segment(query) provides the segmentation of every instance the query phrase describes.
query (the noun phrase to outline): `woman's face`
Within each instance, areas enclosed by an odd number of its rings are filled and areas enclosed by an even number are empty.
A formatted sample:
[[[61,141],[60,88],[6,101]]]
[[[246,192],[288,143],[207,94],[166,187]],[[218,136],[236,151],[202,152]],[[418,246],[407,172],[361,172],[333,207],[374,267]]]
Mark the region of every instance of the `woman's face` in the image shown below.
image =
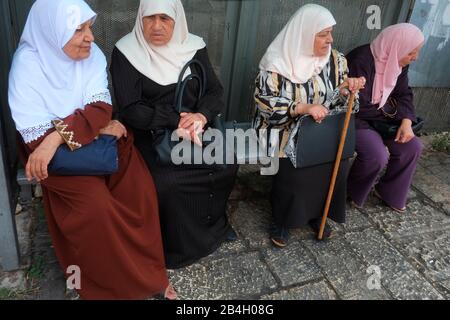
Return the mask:
[[[155,14],[157,15],[148,16],[143,18],[144,36],[147,42],[155,46],[162,46],[167,44],[172,39],[175,23],[175,22],[172,18],[167,15],[163,14]]]
[[[420,54],[420,52],[423,46],[423,44],[420,45],[420,46],[415,49],[406,56],[402,58],[399,62],[399,65],[403,68],[407,66],[418,59]]]
[[[326,29],[325,29],[320,32],[316,34],[315,38],[314,47],[314,56],[321,57],[326,56],[330,51],[331,46],[333,42],[333,38],[332,35],[333,28],[331,27]]]
[[[77,61],[81,60],[86,59],[90,56],[91,51],[91,47],[94,40],[95,39],[93,34],[91,28],[93,22],[93,18],[78,27],[70,41],[63,47],[63,51],[72,59]]]

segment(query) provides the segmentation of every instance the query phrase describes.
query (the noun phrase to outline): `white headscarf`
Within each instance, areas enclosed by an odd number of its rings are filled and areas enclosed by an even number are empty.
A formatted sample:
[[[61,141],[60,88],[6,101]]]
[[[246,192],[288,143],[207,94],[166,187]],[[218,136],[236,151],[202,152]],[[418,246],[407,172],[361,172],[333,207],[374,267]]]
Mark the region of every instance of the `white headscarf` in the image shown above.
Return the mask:
[[[70,40],[79,26],[89,20],[97,16],[83,0],[37,0],[31,8],[18,48],[15,54],[9,78],[9,103],[17,129],[22,135],[26,143],[36,140],[52,127],[51,120],[62,119],[72,114],[77,109],[82,109],[88,104],[98,101],[103,101],[111,104],[106,71],[107,64],[105,56],[97,46],[93,43],[89,58],[76,62],[64,53],[63,48]]]
[[[320,74],[329,61],[331,53],[331,47],[327,56],[321,57],[314,56],[314,43],[316,34],[325,29],[333,26],[337,23],[330,11],[321,6],[313,4],[308,4],[303,6],[294,14],[286,25],[269,47],[266,52],[260,63],[260,69],[277,73],[288,79],[294,83],[301,84],[305,83],[314,76]]]
[[[136,22],[135,26],[132,32],[119,41],[116,46],[126,57],[133,66],[142,74],[161,85],[167,85],[177,83],[179,75],[184,65],[194,57],[197,51],[205,47],[206,45],[202,38],[189,33],[187,23],[183,6],[180,0],[141,0]],[[175,25],[172,38],[168,44],[161,46],[155,46],[147,42],[144,36],[143,27],[143,17],[164,13],[175,21]],[[185,75],[187,77],[190,73],[190,69]]]

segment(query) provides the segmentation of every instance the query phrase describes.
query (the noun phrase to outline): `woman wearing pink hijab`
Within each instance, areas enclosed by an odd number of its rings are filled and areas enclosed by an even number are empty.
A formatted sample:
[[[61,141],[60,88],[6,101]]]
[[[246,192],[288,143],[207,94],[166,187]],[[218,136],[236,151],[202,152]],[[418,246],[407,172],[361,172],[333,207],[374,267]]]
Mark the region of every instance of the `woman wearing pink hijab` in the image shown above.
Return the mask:
[[[403,214],[406,210],[407,195],[423,147],[421,142],[415,135],[412,128],[412,124],[417,121],[413,100],[413,93],[408,83],[408,65],[417,59],[425,41],[424,34],[415,26],[407,22],[387,27],[370,45],[365,45],[353,50],[347,57],[349,65],[350,77],[357,77],[364,76],[367,80],[366,87],[360,93],[360,111],[357,115],[356,127],[357,131],[357,158],[350,173],[348,184],[348,194],[353,204],[358,207],[362,207],[373,187],[375,186],[375,195],[380,198],[392,209]],[[374,128],[375,121],[399,124],[399,128],[395,137],[386,139]],[[378,177],[387,165],[387,170],[376,185]]]

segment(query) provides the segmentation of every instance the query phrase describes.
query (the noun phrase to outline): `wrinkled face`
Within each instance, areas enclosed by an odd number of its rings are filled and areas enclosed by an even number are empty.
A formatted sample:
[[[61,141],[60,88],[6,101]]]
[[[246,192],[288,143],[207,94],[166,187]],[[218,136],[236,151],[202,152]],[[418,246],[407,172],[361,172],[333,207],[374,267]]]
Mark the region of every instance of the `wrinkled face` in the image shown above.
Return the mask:
[[[423,46],[423,44],[420,45],[420,46],[415,49],[406,56],[402,58],[399,62],[399,65],[403,68],[407,66],[418,59],[420,54],[420,52]]]
[[[326,56],[330,51],[331,46],[333,42],[332,31],[333,31],[333,27],[332,27],[325,29],[320,32],[316,34],[315,38],[314,47],[314,56],[321,57]]]
[[[148,43],[157,46],[162,46],[167,44],[172,39],[175,23],[175,22],[172,18],[165,14],[155,14],[157,15],[148,16],[143,18],[144,37]]]
[[[91,28],[94,20],[92,19],[79,26],[76,30],[74,34],[67,44],[63,47],[63,51],[72,59],[77,61],[81,60],[86,59],[90,56],[91,51],[91,47],[94,40],[94,37]]]

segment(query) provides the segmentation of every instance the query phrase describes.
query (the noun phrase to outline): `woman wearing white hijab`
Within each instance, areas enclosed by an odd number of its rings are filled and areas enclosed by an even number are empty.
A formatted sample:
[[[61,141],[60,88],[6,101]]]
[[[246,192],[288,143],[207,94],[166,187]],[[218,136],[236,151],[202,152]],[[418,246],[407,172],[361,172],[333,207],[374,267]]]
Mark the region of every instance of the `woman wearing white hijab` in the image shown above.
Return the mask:
[[[227,201],[234,184],[237,168],[233,167],[224,170],[213,166],[192,167],[183,165],[179,166],[172,165],[164,166],[157,162],[153,141],[158,138],[158,130],[183,128],[188,131],[191,139],[197,139],[193,124],[198,121],[204,127],[222,111],[224,106],[222,101],[223,89],[211,65],[203,39],[189,33],[183,6],[180,0],[141,0],[135,26],[132,32],[119,41],[113,51],[111,69],[115,94],[121,118],[133,131],[136,137],[135,144],[141,152],[155,180],[159,200],[162,234],[167,267],[171,269],[184,267],[215,251],[224,240],[232,240],[237,237],[227,220],[226,211]],[[194,112],[178,114],[173,104],[177,82],[182,69],[192,58],[201,62],[205,68],[207,81],[206,94],[197,100],[198,84],[195,80],[189,82],[184,96],[183,105]],[[199,75],[199,69],[195,66],[185,74],[195,73]]]
[[[36,178],[42,185],[46,217],[56,254],[61,266],[68,276],[74,275],[69,266],[79,266],[80,278],[78,292],[83,299],[144,299],[163,292],[168,299],[176,299],[176,293],[169,284],[164,262],[156,195],[154,185],[143,160],[133,145],[133,138],[119,121],[111,121],[112,112],[111,99],[108,87],[105,56],[95,44],[91,28],[96,15],[83,0],[37,0],[31,9],[11,70],[9,84],[9,103],[17,129],[23,141],[23,155],[28,179]],[[73,151],[92,142],[100,134],[117,136],[118,141],[119,171],[111,176],[58,176],[49,174],[47,167],[59,146],[65,144]]]
[[[302,227],[309,224],[317,233],[327,193],[332,170],[332,163],[304,169],[295,169],[293,163],[296,157],[295,150],[291,147],[296,136],[292,133],[299,119],[305,115],[310,115],[319,123],[331,112],[338,112],[346,102],[342,97],[331,101],[331,97],[336,88],[347,86],[354,92],[364,85],[364,79],[347,79],[347,65],[344,55],[332,49],[332,31],[336,21],[328,10],[318,5],[308,4],[298,10],[269,47],[260,64],[260,72],[256,80],[256,90],[255,95],[256,109],[254,129],[267,129],[273,140],[273,134],[278,134],[281,142],[279,151],[280,167],[278,174],[274,178],[271,198],[274,223],[271,232],[271,240],[277,247],[285,247],[288,243],[289,229]],[[331,219],[341,223],[345,222],[345,186],[348,163],[344,161],[337,183],[330,215]],[[277,150],[271,146],[268,153],[274,155]],[[327,225],[325,237],[330,236],[331,230]]]

